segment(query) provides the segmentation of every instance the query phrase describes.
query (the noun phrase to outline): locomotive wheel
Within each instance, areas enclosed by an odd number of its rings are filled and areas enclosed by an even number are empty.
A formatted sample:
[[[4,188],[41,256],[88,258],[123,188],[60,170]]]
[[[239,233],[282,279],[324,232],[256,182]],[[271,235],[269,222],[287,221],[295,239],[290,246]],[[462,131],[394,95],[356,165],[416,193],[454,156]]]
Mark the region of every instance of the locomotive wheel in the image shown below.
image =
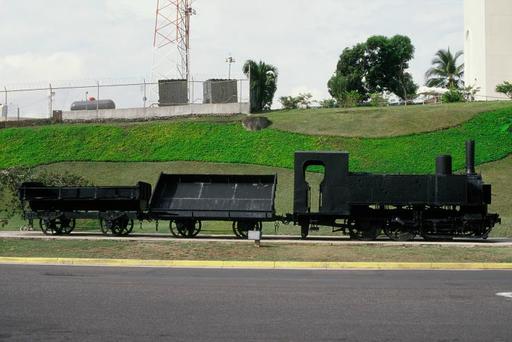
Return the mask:
[[[385,229],[384,230],[385,233],[391,240],[399,242],[413,241],[416,236],[416,234],[411,232],[405,227],[397,223],[392,223],[388,225],[387,225]]]
[[[349,229],[349,235],[352,240],[365,241],[375,241],[379,234],[379,229],[375,223],[370,221],[361,221],[355,223],[357,224]]]
[[[242,239],[248,239],[248,232],[252,230],[258,231],[262,231],[262,223],[257,221],[237,221],[233,222],[233,231],[237,238]]]
[[[194,238],[199,234],[202,229],[202,221],[175,221],[177,222],[170,221],[170,230],[173,236],[177,238]]]

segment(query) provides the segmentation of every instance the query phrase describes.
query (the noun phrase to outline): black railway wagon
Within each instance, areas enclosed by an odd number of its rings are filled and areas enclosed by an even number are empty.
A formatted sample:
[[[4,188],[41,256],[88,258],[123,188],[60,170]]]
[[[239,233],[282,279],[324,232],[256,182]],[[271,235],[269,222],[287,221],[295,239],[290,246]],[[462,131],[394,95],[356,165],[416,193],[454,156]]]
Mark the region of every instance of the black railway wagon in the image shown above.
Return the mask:
[[[498,214],[488,214],[488,206],[491,202],[491,186],[484,183],[481,176],[475,172],[475,142],[469,141],[466,145],[466,173],[460,175],[452,174],[452,156],[441,156],[436,159],[436,175],[400,175],[355,173],[349,172],[349,154],[340,152],[297,152],[295,156],[295,185],[293,221],[300,226],[303,238],[307,237],[310,231],[321,226],[333,227],[334,231],[342,231],[355,239],[366,240],[374,240],[381,231],[394,240],[411,240],[418,234],[428,240],[441,239],[450,239],[454,237],[469,237],[486,238],[499,219]],[[306,169],[311,166],[323,166],[325,170],[324,179],[319,188],[320,202],[316,211],[312,210],[311,197],[311,189],[305,178]]]
[[[38,219],[42,231],[46,234],[70,234],[75,228],[76,219],[99,219],[103,233],[111,232],[117,235],[128,235],[133,229],[134,219],[142,219],[147,208],[151,197],[151,185],[140,181],[136,186],[130,187],[48,187],[40,183],[24,183],[19,189],[19,197],[25,209],[24,217],[32,223],[34,219]]]
[[[231,222],[234,233],[241,238],[246,238],[249,230],[262,230],[262,222],[275,221],[275,196],[277,181],[277,175],[181,175],[161,174],[151,199],[149,217],[154,220],[165,221],[170,221],[170,228],[173,235],[179,237],[195,237],[201,230],[203,221],[226,221]]]

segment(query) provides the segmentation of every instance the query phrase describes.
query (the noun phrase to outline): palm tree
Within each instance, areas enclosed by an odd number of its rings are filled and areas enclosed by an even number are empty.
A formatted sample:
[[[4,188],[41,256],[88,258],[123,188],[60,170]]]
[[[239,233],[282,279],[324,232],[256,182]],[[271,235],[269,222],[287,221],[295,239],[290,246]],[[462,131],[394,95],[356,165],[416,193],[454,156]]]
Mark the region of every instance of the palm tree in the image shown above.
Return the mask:
[[[447,50],[442,49],[437,52],[432,62],[433,67],[428,70],[425,75],[426,79],[426,86],[431,87],[459,88],[463,86],[464,64],[457,64],[459,58],[463,55],[463,51],[459,51],[453,55],[448,47]]]
[[[256,62],[252,60],[248,60],[243,67],[244,74],[250,79],[251,113],[256,112],[260,112],[264,110],[270,110],[277,87],[278,70],[275,66],[261,62]]]

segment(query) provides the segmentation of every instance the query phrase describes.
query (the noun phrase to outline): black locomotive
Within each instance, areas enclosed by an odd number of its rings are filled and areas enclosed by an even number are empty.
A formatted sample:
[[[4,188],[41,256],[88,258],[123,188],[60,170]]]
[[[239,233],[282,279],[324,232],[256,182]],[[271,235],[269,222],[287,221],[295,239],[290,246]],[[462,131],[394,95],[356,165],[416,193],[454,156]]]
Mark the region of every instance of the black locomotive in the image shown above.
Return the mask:
[[[90,187],[86,188],[46,187],[42,184],[28,183],[22,185],[19,190],[20,199],[27,210],[24,215],[31,223],[38,219],[44,234],[68,234],[73,231],[76,219],[99,219],[101,228],[104,234],[127,235],[131,233],[135,219],[142,220],[168,221],[173,235],[177,237],[194,237],[200,233],[203,221],[231,221],[234,233],[240,238],[247,238],[249,230],[262,230],[262,223],[277,221],[293,222],[301,228],[301,236],[306,239],[311,230],[324,226],[342,232],[357,240],[375,240],[383,231],[391,240],[404,241],[411,240],[420,235],[426,240],[449,239],[457,237],[487,238],[495,225],[500,222],[499,215],[488,213],[488,206],[491,202],[491,186],[484,183],[481,176],[475,172],[475,144],[473,140],[466,143],[466,173],[461,175],[452,174],[452,156],[441,156],[436,159],[436,175],[399,175],[359,173],[351,173],[349,169],[349,154],[341,152],[296,152],[295,158],[294,213],[276,217],[275,209],[276,175],[174,175],[162,174],[152,194],[150,184],[140,183],[135,187]],[[323,180],[320,185],[318,210],[313,209],[311,188],[306,179],[306,171],[311,166],[322,166],[325,171]]]
[[[297,152],[295,158],[295,181],[294,222],[301,227],[302,238],[307,237],[311,229],[315,229],[321,226],[329,226],[349,234],[351,238],[362,240],[375,240],[382,230],[392,240],[412,240],[417,234],[428,240],[462,237],[487,238],[493,227],[500,221],[498,214],[488,214],[488,206],[491,202],[491,186],[484,183],[481,176],[475,172],[475,141],[468,141],[466,145],[466,175],[454,175],[452,171],[452,156],[441,156],[436,159],[436,175],[385,175],[362,173],[350,173],[349,168],[349,155],[345,153]],[[318,212],[311,212],[310,188],[305,179],[306,169],[314,165],[324,166],[326,175],[320,186],[320,203]]]

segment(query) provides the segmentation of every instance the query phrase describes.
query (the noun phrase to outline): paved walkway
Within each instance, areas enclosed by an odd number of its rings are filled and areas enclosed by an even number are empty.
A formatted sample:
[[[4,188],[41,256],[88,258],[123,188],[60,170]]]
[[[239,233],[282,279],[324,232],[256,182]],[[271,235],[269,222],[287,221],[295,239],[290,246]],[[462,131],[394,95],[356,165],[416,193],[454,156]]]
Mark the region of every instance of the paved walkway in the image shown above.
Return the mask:
[[[292,244],[317,244],[340,245],[366,245],[389,246],[439,246],[462,247],[512,247],[512,239],[497,239],[481,240],[459,239],[452,242],[427,242],[421,239],[411,242],[394,242],[386,239],[370,242],[352,241],[345,237],[314,236],[304,240],[294,236],[269,235],[264,237],[263,243],[266,241],[273,243]],[[128,237],[105,236],[101,233],[89,232],[76,232],[69,236],[47,236],[38,231],[4,231],[0,233],[0,239],[30,239],[63,240],[92,240],[125,241],[158,242],[171,240],[182,242],[209,242],[248,243],[253,243],[255,242],[244,240],[240,240],[231,235],[216,235],[214,236],[202,235],[194,239],[178,239],[174,238],[169,234],[149,233],[143,234],[133,234]]]

